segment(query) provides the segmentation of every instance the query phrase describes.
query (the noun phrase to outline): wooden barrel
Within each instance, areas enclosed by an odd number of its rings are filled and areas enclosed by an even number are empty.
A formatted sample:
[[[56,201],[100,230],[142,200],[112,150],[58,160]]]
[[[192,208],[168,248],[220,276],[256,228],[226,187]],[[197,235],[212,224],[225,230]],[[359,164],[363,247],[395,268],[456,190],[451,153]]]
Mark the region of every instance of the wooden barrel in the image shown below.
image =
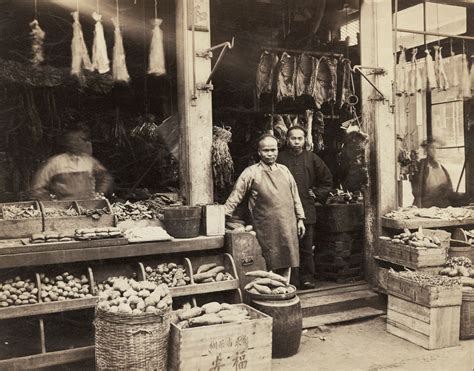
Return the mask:
[[[272,358],[285,358],[295,355],[298,351],[300,344],[302,329],[302,315],[300,301],[298,296],[288,300],[270,301],[261,301],[253,300],[252,306],[273,318],[272,335]]]
[[[474,259],[474,250],[471,245],[467,242],[451,239],[449,248],[448,252],[448,256],[449,258],[454,257],[466,257],[472,260]]]
[[[167,232],[172,236],[176,238],[191,238],[199,236],[201,217],[201,211],[203,209],[199,206],[175,206],[165,208],[163,212],[164,216],[164,222]]]

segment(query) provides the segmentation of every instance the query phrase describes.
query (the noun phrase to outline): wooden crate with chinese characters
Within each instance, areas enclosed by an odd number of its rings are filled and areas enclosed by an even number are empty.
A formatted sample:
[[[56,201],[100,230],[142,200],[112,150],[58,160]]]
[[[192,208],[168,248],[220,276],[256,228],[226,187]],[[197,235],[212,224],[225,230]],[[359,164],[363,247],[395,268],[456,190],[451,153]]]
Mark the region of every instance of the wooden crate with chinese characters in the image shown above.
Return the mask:
[[[238,304],[248,310],[251,319],[239,322],[182,329],[171,323],[168,368],[171,371],[202,371],[253,370],[265,371],[271,369],[272,337],[272,318],[244,304]]]

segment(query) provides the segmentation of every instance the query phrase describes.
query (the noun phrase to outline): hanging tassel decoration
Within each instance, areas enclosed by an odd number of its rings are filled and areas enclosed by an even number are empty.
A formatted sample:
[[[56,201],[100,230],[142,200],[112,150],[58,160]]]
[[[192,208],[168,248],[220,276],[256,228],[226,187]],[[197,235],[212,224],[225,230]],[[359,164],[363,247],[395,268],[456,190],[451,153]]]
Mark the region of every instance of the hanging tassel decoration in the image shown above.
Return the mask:
[[[93,68],[102,74],[110,71],[109,63],[109,59],[107,53],[107,48],[104,33],[104,29],[102,23],[102,15],[96,12],[92,12],[92,17],[96,22],[95,26],[93,46],[92,56],[92,60]]]
[[[30,34],[32,38],[32,57],[31,62],[36,66],[40,65],[44,60],[44,52],[43,48],[45,33],[41,28],[38,21],[35,18],[30,24],[31,30]]]
[[[81,25],[79,22],[79,13],[76,11],[71,13],[74,20],[73,27],[73,36],[71,46],[72,55],[71,74],[79,77],[82,73],[82,69],[84,68],[88,70],[93,71],[92,63],[91,63],[87,49],[84,39]]]
[[[425,50],[426,55],[425,59],[426,63],[427,84],[427,89],[433,89],[437,87],[434,63],[430,53],[428,49]]]
[[[398,63],[397,68],[397,95],[402,96],[405,92],[406,94],[406,87],[407,81],[406,79],[407,67],[405,49],[403,46],[400,46],[400,54]]]
[[[468,66],[467,55],[463,53],[462,58],[462,64],[461,79],[460,90],[459,94],[460,98],[470,98],[471,96],[471,87],[470,74]]]
[[[113,54],[113,64],[112,71],[113,79],[118,82],[128,82],[130,78],[128,72],[126,64],[125,55],[122,36],[120,29],[119,22],[118,18],[112,18],[112,21],[115,27],[114,36],[115,36]]]
[[[165,60],[163,40],[163,34],[160,26],[162,23],[162,19],[156,18],[155,17],[152,38],[150,48],[148,74],[159,76],[166,74]]]

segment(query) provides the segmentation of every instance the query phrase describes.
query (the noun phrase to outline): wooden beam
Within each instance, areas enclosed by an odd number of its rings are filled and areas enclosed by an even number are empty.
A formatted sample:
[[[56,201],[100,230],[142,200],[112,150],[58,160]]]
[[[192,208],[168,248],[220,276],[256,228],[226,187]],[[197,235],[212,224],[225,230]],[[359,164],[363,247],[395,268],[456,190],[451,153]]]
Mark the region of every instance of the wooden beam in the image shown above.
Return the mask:
[[[211,59],[202,57],[196,57],[196,53],[210,48],[210,11],[209,0],[176,0],[176,38],[178,93],[178,113],[180,129],[180,157],[179,161],[181,193],[189,205],[213,203],[213,187],[211,157],[212,135],[212,95],[210,91],[197,89],[195,85],[205,83],[211,71]],[[192,20],[194,16],[195,22],[194,33],[192,27]]]
[[[369,169],[369,183],[365,195],[365,268],[367,280],[371,283],[375,283],[375,246],[381,231],[380,216],[393,209],[397,206],[395,132],[395,124],[394,115],[391,111],[392,97],[392,82],[394,78],[394,65],[392,41],[392,6],[390,1],[366,0],[361,3],[360,22],[361,64],[367,66],[374,66],[384,68],[387,75],[370,75],[371,79],[388,100],[384,102],[371,99],[378,96],[370,85],[363,81],[361,85],[362,92],[363,120],[366,124],[365,129],[369,135],[370,143],[367,157]]]

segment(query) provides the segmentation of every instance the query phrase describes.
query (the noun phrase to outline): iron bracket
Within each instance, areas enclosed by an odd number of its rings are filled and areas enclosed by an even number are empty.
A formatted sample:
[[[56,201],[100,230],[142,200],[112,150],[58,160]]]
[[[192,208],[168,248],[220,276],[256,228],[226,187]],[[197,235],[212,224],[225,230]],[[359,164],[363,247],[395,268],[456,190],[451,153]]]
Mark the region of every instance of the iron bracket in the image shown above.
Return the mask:
[[[196,52],[196,56],[202,58],[209,59],[213,57],[212,51],[219,48],[223,48],[222,49],[214,66],[212,69],[210,74],[205,84],[200,84],[203,86],[212,86],[211,84],[212,78],[217,68],[221,62],[224,55],[228,49],[232,49],[234,46],[234,38],[233,36],[231,42],[225,42],[214,46],[208,49]],[[205,88],[200,90],[213,90]]]
[[[373,100],[381,101],[385,102],[388,101],[385,96],[374,84],[367,76],[368,75],[384,75],[387,73],[385,69],[380,67],[363,66],[359,65],[355,65],[352,69],[353,72],[358,72],[374,89],[380,96],[379,98],[374,98]],[[370,70],[370,72],[366,74],[362,72],[363,68],[365,70]]]

